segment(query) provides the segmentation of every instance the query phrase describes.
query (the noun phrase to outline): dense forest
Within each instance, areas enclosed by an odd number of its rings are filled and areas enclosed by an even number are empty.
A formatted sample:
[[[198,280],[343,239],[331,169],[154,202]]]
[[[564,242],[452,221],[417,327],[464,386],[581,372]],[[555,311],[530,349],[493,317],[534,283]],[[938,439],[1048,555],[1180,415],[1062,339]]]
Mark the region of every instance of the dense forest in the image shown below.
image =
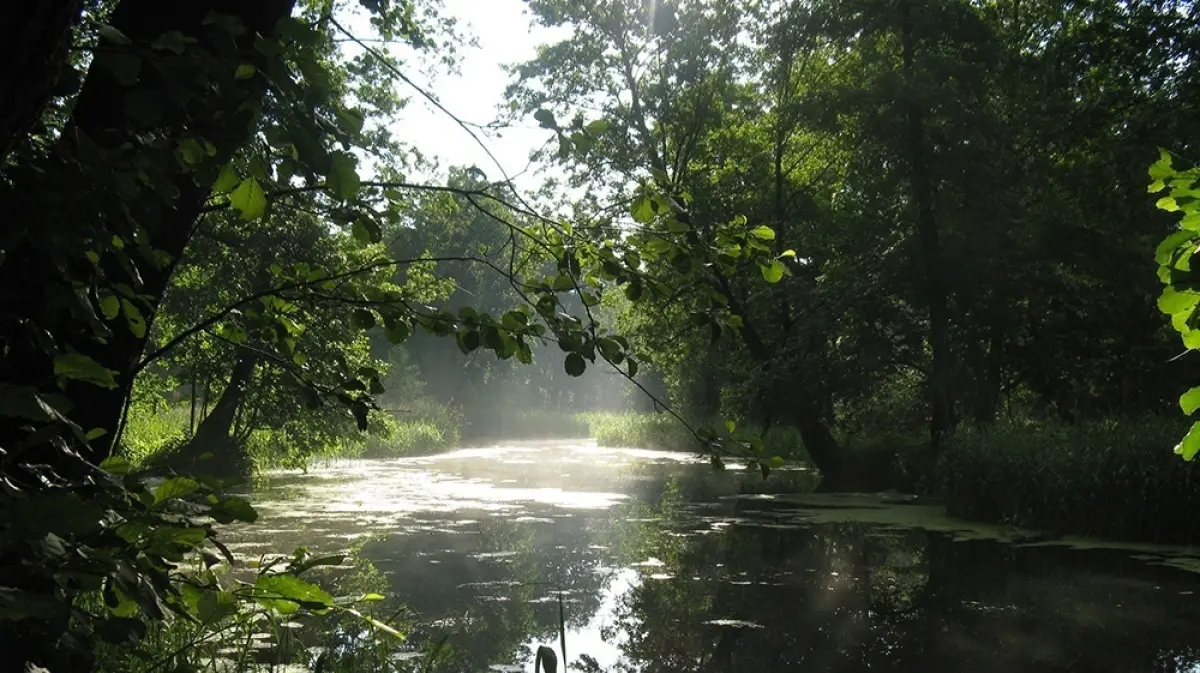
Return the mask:
[[[0,5],[0,614],[0,670],[103,671],[105,647],[137,644],[177,621],[201,625],[192,647],[255,615],[323,615],[398,637],[392,626],[299,576],[343,563],[300,551],[232,584],[221,570],[236,561],[221,539],[221,527],[258,518],[246,479],[344,457],[398,458],[502,439],[594,437],[602,445],[695,452],[718,470],[743,466],[769,484],[803,468],[818,492],[910,492],[973,520],[1150,542],[1195,542],[1200,434],[1183,419],[1200,408],[1196,315],[1200,297],[1189,264],[1200,240],[1200,174],[1191,168],[1200,135],[1200,6],[1185,0],[527,0],[525,10],[545,42],[508,72],[504,99],[487,123],[462,118],[440,102],[438,85],[472,48],[469,23],[492,10],[456,15],[436,0],[43,0]],[[537,127],[543,143],[522,167],[439,164],[439,139],[406,133],[405,112],[429,105],[484,150],[508,129]],[[145,670],[191,670],[181,650],[147,655]]]

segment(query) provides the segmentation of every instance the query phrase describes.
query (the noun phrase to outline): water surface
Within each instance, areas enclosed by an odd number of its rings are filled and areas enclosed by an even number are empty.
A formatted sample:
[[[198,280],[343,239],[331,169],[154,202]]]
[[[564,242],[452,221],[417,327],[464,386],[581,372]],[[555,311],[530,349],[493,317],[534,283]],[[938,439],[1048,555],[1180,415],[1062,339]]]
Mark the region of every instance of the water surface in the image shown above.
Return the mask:
[[[343,462],[302,473],[278,473],[254,495],[260,520],[229,532],[230,548],[246,557],[288,552],[300,545],[323,553],[351,549],[364,560],[349,579],[363,590],[386,590],[390,600],[376,611],[385,616],[406,605],[407,650],[415,662],[439,642],[439,671],[531,671],[537,644],[559,645],[560,602],[572,671],[696,671],[1088,671],[1200,671],[1196,575],[1181,568],[1197,563],[1185,549],[1036,542],[1001,526],[975,526],[946,518],[937,508],[888,496],[811,496],[812,475],[800,469],[775,472],[767,479],[746,470],[713,471],[707,462],[686,454],[603,448],[582,441],[496,446],[421,458]]]

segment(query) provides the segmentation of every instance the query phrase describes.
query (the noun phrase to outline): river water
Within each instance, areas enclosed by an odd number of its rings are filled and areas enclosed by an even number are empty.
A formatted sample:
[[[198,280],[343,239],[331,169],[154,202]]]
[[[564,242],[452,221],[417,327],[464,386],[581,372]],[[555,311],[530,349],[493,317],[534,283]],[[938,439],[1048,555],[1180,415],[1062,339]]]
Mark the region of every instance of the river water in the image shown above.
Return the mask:
[[[341,462],[300,473],[275,473],[254,495],[260,521],[228,530],[229,547],[247,560],[304,547],[319,552],[350,551],[360,561],[345,575],[349,587],[388,595],[378,612],[403,624],[414,663],[436,648],[438,671],[533,671],[533,650],[545,643],[560,652],[560,607],[570,671],[969,671],[1200,672],[1198,560],[1185,548],[1109,545],[1087,540],[1046,540],[1000,526],[976,526],[946,518],[937,508],[894,495],[811,496],[812,474],[800,469],[773,472],[769,478],[733,466],[720,473],[692,455],[598,447],[587,441],[494,446],[419,458]]]

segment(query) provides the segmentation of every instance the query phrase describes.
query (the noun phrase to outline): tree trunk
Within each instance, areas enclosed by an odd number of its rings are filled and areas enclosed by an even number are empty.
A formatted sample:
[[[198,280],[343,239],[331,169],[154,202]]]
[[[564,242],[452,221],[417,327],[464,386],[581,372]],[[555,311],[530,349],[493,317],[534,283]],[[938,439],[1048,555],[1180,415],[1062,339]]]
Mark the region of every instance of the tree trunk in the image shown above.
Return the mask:
[[[901,28],[903,68],[906,85],[906,150],[910,171],[912,197],[917,213],[917,231],[925,269],[925,289],[929,323],[929,334],[932,357],[930,388],[931,400],[930,442],[932,450],[936,453],[953,426],[952,374],[947,293],[938,227],[933,208],[933,192],[921,104],[916,91],[915,62],[915,48],[910,3],[901,1]]]
[[[82,0],[41,0],[29,2],[14,1],[0,3],[0,169],[13,150],[32,130],[43,113],[61,73],[66,65],[73,28],[80,17]]]
[[[762,399],[765,406],[779,405],[780,400],[795,399],[799,400],[791,409],[809,457],[821,473],[823,490],[835,490],[842,487],[846,478],[842,453],[840,447],[824,421],[814,395],[802,389],[791,389],[787,395],[774,384],[771,390],[763,391]],[[722,290],[728,298],[730,308],[735,314],[743,316],[743,324],[739,331],[751,355],[766,373],[771,371],[774,357],[746,311],[744,311],[726,279],[718,273],[717,277]]]
[[[265,92],[263,77],[213,87],[204,97],[178,96],[179,83],[146,63],[135,88],[154,96],[163,109],[151,125],[129,117],[126,98],[133,88],[121,84],[103,64],[94,62],[53,158],[35,170],[26,166],[11,189],[0,193],[0,208],[20,232],[20,245],[9,252],[0,267],[0,301],[7,353],[0,365],[0,379],[16,384],[53,385],[53,354],[45,341],[52,338],[60,351],[74,349],[116,373],[117,386],[111,389],[70,380],[64,392],[72,407],[71,418],[86,430],[103,429],[109,431],[94,443],[87,457],[96,463],[108,455],[156,312],[176,264],[189,240],[211,187],[205,172],[181,168],[172,151],[184,137],[204,138],[215,150],[203,163],[214,172],[248,141],[255,124],[255,107]],[[256,34],[271,34],[277,21],[291,12],[292,0],[214,0],[167,4],[154,0],[122,0],[109,23],[136,44],[149,42],[171,30],[198,40],[186,48],[220,53],[227,48],[204,22],[211,12],[239,17],[247,31],[235,41],[241,57],[265,70],[264,58],[252,49]],[[102,343],[95,339],[93,323],[81,312],[71,280],[80,276],[81,248],[89,238],[106,242],[115,235],[166,255],[163,264],[147,263],[144,256],[136,257],[137,271],[115,261],[113,254],[102,258],[105,274],[112,284],[124,283],[145,299],[137,306],[146,323],[136,334],[121,316],[108,324],[113,334]],[[150,160],[158,182],[155,189],[137,185],[120,193],[114,188],[121,171],[132,174],[132,166],[120,162],[98,171],[96,156],[133,163],[127,145],[141,158]],[[0,430],[0,441],[19,434],[15,427]],[[63,200],[62,189],[76,189],[77,198]]]
[[[238,442],[233,436],[234,423],[247,398],[259,360],[258,354],[248,348],[239,348],[236,361],[228,383],[210,414],[200,422],[193,437],[171,462],[176,468],[211,475],[221,475],[241,472],[246,465]]]

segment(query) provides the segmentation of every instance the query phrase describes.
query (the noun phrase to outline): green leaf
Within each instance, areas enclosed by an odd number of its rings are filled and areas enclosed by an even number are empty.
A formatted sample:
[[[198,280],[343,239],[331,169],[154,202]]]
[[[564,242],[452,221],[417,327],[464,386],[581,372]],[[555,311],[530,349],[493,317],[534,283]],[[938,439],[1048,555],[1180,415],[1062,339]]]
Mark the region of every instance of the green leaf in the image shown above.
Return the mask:
[[[1186,461],[1192,461],[1200,449],[1200,422],[1196,422],[1192,426],[1185,437],[1175,448],[1174,452],[1182,457]]]
[[[363,215],[355,219],[352,225],[352,236],[360,243],[364,245],[377,243],[381,240],[382,232],[378,224],[368,217]]]
[[[106,291],[101,291],[99,299],[100,308],[105,319],[110,320],[116,318],[120,311],[121,303],[118,297],[110,292]]]
[[[109,432],[104,428],[98,427],[92,429],[86,433],[85,437],[89,441],[102,437]]]
[[[1171,196],[1161,197],[1156,203],[1155,206],[1160,209],[1169,212],[1176,212],[1182,209],[1180,207],[1177,203],[1175,198]]]
[[[386,335],[390,343],[395,344],[401,344],[406,342],[410,335],[411,329],[407,321],[399,320],[393,326],[388,328]]]
[[[627,358],[628,372],[629,377],[633,378],[637,376],[639,366],[637,361],[632,358]]]
[[[1172,157],[1169,152],[1162,148],[1159,148],[1160,156],[1159,160],[1153,163],[1149,169],[1149,175],[1152,180],[1160,181],[1165,180],[1173,176],[1176,173],[1172,167]]]
[[[177,476],[165,480],[154,490],[154,503],[159,504],[169,500],[178,499],[194,493],[200,488],[200,484],[196,480],[186,477]]]
[[[1200,387],[1194,387],[1181,396],[1179,402],[1182,409],[1185,415],[1192,415],[1198,409],[1200,409]]]
[[[775,231],[771,228],[763,224],[752,229],[748,232],[750,236],[767,241],[775,240],[776,236]]]
[[[783,278],[785,271],[784,265],[780,261],[776,260],[768,264],[760,264],[760,270],[764,279],[769,283],[777,283]]]
[[[369,593],[363,595],[359,600],[361,601],[372,602],[385,600],[385,596],[375,593]]]
[[[539,122],[540,128],[553,129],[558,127],[554,114],[550,110],[544,109],[538,109],[534,114],[534,119]]]
[[[252,78],[257,73],[257,68],[252,64],[244,63],[237,66],[234,72],[234,78],[238,80],[243,80]]]
[[[238,497],[226,497],[210,507],[208,513],[212,518],[220,523],[230,523],[234,521],[253,522],[257,519],[258,513],[245,499]]]
[[[170,51],[178,55],[183,54],[189,41],[179,30],[172,30],[164,33],[154,40],[151,46],[155,49]],[[192,38],[190,41],[196,41]]]
[[[103,39],[107,41],[115,44],[127,46],[133,43],[122,31],[108,24],[97,22],[96,25],[98,35]]]
[[[603,119],[597,119],[587,124],[585,128],[588,133],[595,135],[602,135],[609,129],[610,125],[608,121]]]
[[[632,203],[630,213],[632,218],[640,224],[648,224],[653,221],[656,213],[651,199],[647,195],[643,194],[637,197]]]
[[[122,456],[116,456],[114,455],[107,458],[99,464],[99,468],[112,474],[117,475],[123,475],[129,472],[132,466],[128,459]]]
[[[789,249],[781,253],[779,256],[780,259],[796,259],[796,251]]]
[[[733,434],[736,428],[736,422],[731,420],[726,420],[724,424],[726,429],[729,434]]]
[[[364,114],[359,110],[347,108],[339,108],[336,112],[338,123],[342,131],[349,135],[358,135],[362,131],[365,120]]]
[[[1178,291],[1171,287],[1166,287],[1158,300],[1157,305],[1161,312],[1170,315],[1185,313],[1191,313],[1200,301],[1200,293],[1192,291]]]
[[[356,327],[363,330],[370,329],[376,326],[376,319],[374,313],[369,310],[360,308],[353,311],[351,318],[351,323]]]
[[[330,594],[314,584],[302,580],[290,574],[270,574],[259,576],[254,585],[254,599],[262,605],[280,614],[293,614],[301,608],[320,611],[334,607],[334,600]]]
[[[571,353],[567,355],[565,362],[565,370],[568,375],[574,377],[582,376],[586,368],[586,362],[582,356],[578,353]]]
[[[120,301],[128,325],[134,336],[140,339],[145,336],[147,329],[147,324],[145,319],[138,308],[131,302],[127,299],[121,298]]]
[[[1157,246],[1155,254],[1156,262],[1160,265],[1166,265],[1170,263],[1174,252],[1177,248],[1187,244],[1191,244],[1197,235],[1195,232],[1185,230],[1175,232],[1168,236]]]
[[[259,219],[265,214],[267,203],[266,194],[255,178],[251,177],[242,181],[230,195],[230,206],[239,213],[242,219],[249,221]]]
[[[226,194],[233,190],[239,184],[239,178],[236,170],[232,164],[227,164],[221,171],[213,186],[213,192],[219,194]]]
[[[223,619],[236,613],[238,609],[238,603],[234,594],[230,591],[210,591],[203,592],[198,604],[197,616],[202,623],[209,624],[218,622]]]
[[[357,197],[361,186],[361,181],[356,171],[356,162],[351,154],[339,151],[330,154],[330,167],[327,176],[327,185],[330,191],[343,200],[351,200]]]
[[[195,165],[204,160],[206,154],[205,147],[196,138],[188,137],[180,141],[176,150],[178,156],[181,164],[187,166]]]
[[[780,456],[773,456],[768,459],[767,463],[771,468],[778,469],[783,467],[785,463],[785,459]]]
[[[112,389],[117,387],[116,378],[117,372],[104,367],[90,357],[76,352],[57,355],[54,360],[54,374],[68,379],[82,381],[105,388]]]

